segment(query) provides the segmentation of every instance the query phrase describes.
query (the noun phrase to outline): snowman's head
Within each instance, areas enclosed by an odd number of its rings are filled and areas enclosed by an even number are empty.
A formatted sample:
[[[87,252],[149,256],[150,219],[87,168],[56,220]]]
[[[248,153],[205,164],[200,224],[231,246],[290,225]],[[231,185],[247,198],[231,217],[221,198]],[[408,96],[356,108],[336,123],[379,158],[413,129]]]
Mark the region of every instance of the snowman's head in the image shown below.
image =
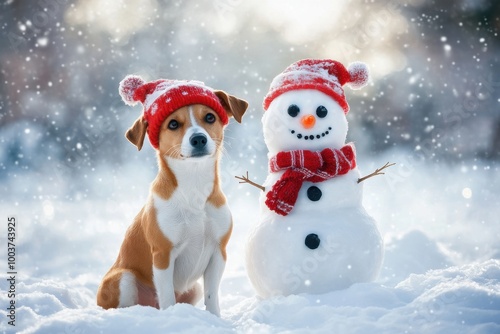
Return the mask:
[[[263,106],[265,111],[263,118],[264,133],[265,141],[272,156],[281,151],[285,151],[302,149],[309,150],[320,150],[326,148],[339,148],[344,145],[347,133],[347,121],[345,115],[350,110],[342,86],[347,85],[354,89],[361,89],[368,81],[368,68],[364,63],[356,62],[350,64],[347,68],[339,62],[329,59],[304,59],[292,64],[273,79],[269,91],[264,100]]]
[[[274,99],[269,106],[262,119],[263,125],[264,139],[271,155],[274,155],[281,151],[298,150],[321,150],[325,148],[341,148],[345,143],[348,127],[344,110],[333,98],[317,90],[305,89],[286,92]]]

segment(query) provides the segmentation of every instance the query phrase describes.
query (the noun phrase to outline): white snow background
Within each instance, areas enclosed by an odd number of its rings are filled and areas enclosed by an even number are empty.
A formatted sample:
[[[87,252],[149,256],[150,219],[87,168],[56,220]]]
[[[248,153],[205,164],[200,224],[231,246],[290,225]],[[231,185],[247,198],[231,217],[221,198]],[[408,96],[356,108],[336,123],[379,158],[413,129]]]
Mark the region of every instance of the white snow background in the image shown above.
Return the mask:
[[[8,189],[18,189],[18,193],[11,194],[16,200],[14,207],[2,200],[1,212],[15,214],[18,221],[17,333],[137,333],[183,332],[300,333],[311,332],[328,333],[500,333],[500,252],[498,215],[499,195],[498,167],[484,162],[471,166],[449,167],[445,165],[427,165],[415,155],[394,151],[368,163],[358,151],[361,172],[367,172],[387,161],[399,163],[384,175],[365,182],[365,202],[366,209],[377,219],[386,243],[385,261],[378,282],[356,284],[347,289],[320,295],[296,295],[263,300],[256,297],[247,278],[244,266],[244,241],[251,225],[256,220],[258,190],[230,179],[235,168],[244,168],[243,164],[230,164],[231,159],[238,159],[225,154],[221,171],[234,217],[234,232],[229,244],[227,265],[220,289],[222,318],[218,318],[203,310],[203,306],[178,305],[161,311],[149,307],[135,306],[131,308],[105,311],[95,305],[95,293],[101,278],[115,259],[126,228],[145,201],[154,170],[135,160],[114,171],[106,167],[98,168],[86,181],[92,195],[83,200],[78,193],[67,200],[51,200],[47,193],[57,194],[71,179],[55,179],[48,176],[25,175],[22,180],[11,180]],[[6,280],[2,275],[0,301],[6,306]],[[0,311],[2,332],[10,331],[5,321],[6,311],[3,305]],[[138,154],[130,144],[132,154],[153,155],[152,149]],[[139,169],[147,172],[133,174]]]

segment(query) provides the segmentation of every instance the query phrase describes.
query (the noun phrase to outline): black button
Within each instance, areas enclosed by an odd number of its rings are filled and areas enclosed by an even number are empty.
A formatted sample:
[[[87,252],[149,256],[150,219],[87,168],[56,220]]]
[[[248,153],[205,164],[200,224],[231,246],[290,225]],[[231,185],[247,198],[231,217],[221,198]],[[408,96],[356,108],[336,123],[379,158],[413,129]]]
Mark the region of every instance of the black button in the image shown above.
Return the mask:
[[[312,201],[319,201],[322,196],[322,192],[319,188],[315,186],[312,186],[308,188],[307,193],[307,197]]]
[[[319,247],[320,243],[320,239],[317,234],[312,234],[314,233],[307,235],[305,239],[305,245],[310,249],[315,249]]]

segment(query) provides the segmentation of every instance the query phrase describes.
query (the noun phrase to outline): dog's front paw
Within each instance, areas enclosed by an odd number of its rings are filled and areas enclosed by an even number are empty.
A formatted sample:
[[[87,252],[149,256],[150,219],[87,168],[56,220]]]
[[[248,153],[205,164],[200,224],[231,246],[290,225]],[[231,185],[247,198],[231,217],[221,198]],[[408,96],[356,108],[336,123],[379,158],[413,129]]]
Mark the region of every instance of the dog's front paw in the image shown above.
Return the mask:
[[[220,310],[219,305],[210,303],[206,305],[206,310],[215,315],[218,317],[220,317]]]

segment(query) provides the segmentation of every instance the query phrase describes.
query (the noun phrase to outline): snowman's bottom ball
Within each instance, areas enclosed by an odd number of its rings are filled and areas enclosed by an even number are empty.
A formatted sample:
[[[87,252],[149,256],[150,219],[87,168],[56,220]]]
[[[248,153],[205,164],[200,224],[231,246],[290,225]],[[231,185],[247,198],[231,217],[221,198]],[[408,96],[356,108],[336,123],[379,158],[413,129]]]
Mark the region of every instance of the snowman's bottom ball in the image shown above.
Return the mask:
[[[247,245],[246,258],[248,274],[253,285],[259,295],[265,298],[276,295],[286,295],[302,293],[318,294],[345,288],[354,283],[372,281],[377,277],[383,258],[383,243],[375,222],[362,207],[341,209],[330,212],[322,217],[299,216],[292,213],[285,217],[275,215],[267,217],[256,226],[249,238]]]

